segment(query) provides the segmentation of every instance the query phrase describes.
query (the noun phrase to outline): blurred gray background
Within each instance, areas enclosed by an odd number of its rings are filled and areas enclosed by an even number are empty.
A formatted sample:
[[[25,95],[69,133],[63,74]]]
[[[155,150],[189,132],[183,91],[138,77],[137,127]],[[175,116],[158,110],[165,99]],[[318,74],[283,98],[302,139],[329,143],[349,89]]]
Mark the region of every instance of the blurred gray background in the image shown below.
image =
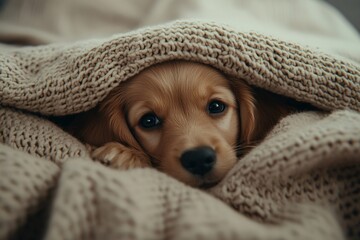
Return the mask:
[[[360,33],[360,0],[324,0],[332,5],[340,11],[355,27]],[[0,10],[3,5],[4,5],[6,1],[11,1],[9,0],[0,0]]]
[[[334,6],[354,25],[359,32],[360,32],[360,0],[324,0]]]

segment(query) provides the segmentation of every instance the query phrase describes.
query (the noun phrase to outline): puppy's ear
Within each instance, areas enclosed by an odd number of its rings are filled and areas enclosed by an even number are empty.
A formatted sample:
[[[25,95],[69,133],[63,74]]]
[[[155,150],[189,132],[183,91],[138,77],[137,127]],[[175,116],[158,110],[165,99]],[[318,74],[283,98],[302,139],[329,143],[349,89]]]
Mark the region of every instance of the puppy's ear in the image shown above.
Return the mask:
[[[113,90],[107,97],[99,106],[99,111],[101,115],[105,116],[108,126],[109,131],[112,135],[113,141],[117,141],[126,146],[134,148],[138,150],[142,150],[139,144],[133,135],[129,127],[126,114],[126,99],[127,95],[126,92],[126,88],[123,84]]]
[[[105,115],[100,113],[99,106],[98,106],[88,111],[74,115],[71,122],[65,127],[65,130],[80,140],[84,142],[97,147],[102,145],[107,142],[110,142],[113,137],[110,129],[108,123],[107,119]]]
[[[244,143],[246,144],[250,143],[253,139],[254,134],[256,126],[256,112],[255,101],[251,87],[242,80],[236,79],[231,79],[230,83],[234,94],[236,98],[239,111],[240,133],[239,139],[240,143]]]
[[[293,109],[290,105],[287,98],[278,95],[261,89],[249,86],[244,80],[234,79],[231,82],[238,104],[241,127],[240,134],[240,143],[248,144],[259,141],[264,138],[267,134],[281,118],[285,116]]]
[[[291,99],[262,89],[257,88],[253,88],[253,92],[256,103],[256,126],[255,130],[254,137],[257,141],[263,139],[272,128],[284,117],[292,112],[294,112],[299,109],[302,104],[295,101]]]
[[[108,124],[113,136],[113,140],[119,142],[125,146],[132,147],[138,150],[142,150],[139,144],[134,137],[129,127],[126,115],[126,88],[123,86],[119,86],[111,92],[107,98],[103,102],[100,106],[100,113],[105,114],[108,120]]]
[[[116,141],[126,146],[136,148],[134,149],[140,150],[141,148],[129,129],[125,112],[125,101],[126,95],[122,86],[119,86],[112,91],[96,108],[84,113],[78,115],[68,129],[69,132],[81,140],[85,142],[98,147],[103,145],[106,143]]]

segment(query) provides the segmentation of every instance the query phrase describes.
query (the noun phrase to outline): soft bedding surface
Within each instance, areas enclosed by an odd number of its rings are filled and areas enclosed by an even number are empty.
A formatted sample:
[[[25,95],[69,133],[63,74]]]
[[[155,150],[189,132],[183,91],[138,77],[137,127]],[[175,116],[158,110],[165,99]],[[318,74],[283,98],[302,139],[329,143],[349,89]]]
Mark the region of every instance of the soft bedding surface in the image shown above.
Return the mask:
[[[267,239],[360,239],[360,70],[355,58],[346,59],[346,54],[332,55],[273,37],[239,30],[235,27],[207,21],[184,20],[151,27],[145,27],[107,37],[30,47],[2,45],[0,55],[0,239]],[[220,184],[206,191],[191,188],[153,169],[139,169],[128,171],[117,171],[92,161],[85,146],[42,116],[47,115],[61,116],[88,110],[95,106],[115,87],[148,66],[173,59],[182,59],[206,63],[232,76],[264,89],[315,105],[322,111],[297,113],[284,118],[257,147],[241,159]]]

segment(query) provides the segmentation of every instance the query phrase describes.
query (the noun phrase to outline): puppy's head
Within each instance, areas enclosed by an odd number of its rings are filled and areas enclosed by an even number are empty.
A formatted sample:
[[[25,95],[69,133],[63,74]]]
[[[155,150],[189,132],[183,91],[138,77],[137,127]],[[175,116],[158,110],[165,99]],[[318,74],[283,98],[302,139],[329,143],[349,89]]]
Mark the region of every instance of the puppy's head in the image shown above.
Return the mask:
[[[237,143],[250,141],[255,119],[252,95],[248,86],[243,83],[237,83],[236,97],[231,88],[230,82],[218,71],[208,66],[196,63],[178,61],[155,65],[143,71],[114,90],[100,106],[103,112],[108,116],[110,128],[118,141],[144,151],[151,159],[156,168],[192,186],[209,186],[220,181],[229,170],[235,164]]]

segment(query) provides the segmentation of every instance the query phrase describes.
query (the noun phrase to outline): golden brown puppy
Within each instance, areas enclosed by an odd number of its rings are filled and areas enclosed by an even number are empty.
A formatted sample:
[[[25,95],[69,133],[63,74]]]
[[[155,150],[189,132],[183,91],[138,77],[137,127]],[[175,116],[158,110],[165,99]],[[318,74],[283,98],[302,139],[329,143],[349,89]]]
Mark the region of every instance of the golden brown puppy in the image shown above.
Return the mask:
[[[67,130],[83,141],[97,147],[92,154],[94,158],[107,163],[116,168],[124,169],[153,166],[187,184],[198,187],[208,187],[220,181],[236,162],[238,153],[262,139],[269,129],[284,115],[288,112],[288,108],[277,98],[259,90],[255,93],[244,81],[227,79],[223,74],[213,68],[203,64],[183,61],[173,61],[152,66],[117,87],[94,109],[77,117]]]

